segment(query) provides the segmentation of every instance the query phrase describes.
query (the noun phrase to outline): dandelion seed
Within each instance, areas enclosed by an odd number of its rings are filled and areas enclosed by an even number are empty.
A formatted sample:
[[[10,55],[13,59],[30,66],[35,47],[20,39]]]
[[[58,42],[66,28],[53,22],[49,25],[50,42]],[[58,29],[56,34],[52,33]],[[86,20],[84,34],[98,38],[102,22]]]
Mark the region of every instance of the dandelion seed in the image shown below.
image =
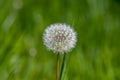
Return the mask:
[[[50,50],[51,50],[56,53],[62,53],[69,52],[73,47],[74,49],[74,47],[76,43],[76,33],[69,25],[57,23],[57,24],[50,25],[45,31],[44,36],[43,34],[44,45]]]

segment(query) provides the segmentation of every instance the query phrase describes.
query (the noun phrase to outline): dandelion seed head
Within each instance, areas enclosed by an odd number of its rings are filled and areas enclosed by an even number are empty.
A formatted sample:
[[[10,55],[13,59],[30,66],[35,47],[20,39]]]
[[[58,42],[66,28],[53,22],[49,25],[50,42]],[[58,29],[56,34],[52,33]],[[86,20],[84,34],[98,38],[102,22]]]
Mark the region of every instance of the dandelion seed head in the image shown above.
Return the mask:
[[[44,44],[49,50],[51,50],[56,53],[63,53],[71,51],[72,47],[73,49],[76,43],[76,33],[69,25],[57,23],[58,24],[53,24],[48,27],[45,31],[43,36]]]

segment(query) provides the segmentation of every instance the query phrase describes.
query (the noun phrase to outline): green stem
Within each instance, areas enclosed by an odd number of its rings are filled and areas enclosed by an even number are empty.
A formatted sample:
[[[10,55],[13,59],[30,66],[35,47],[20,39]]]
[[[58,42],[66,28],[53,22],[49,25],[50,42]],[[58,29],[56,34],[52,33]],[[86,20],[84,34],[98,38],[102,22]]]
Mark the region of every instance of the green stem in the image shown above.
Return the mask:
[[[63,59],[61,69],[60,76],[60,80],[62,80],[63,73],[65,64],[66,52],[63,56]]]

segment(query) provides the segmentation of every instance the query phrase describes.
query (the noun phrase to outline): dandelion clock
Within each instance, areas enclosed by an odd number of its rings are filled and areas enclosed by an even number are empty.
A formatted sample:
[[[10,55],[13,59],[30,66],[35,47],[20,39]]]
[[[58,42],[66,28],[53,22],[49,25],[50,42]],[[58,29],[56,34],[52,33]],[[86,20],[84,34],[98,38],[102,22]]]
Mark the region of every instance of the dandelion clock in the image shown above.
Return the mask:
[[[53,24],[47,27],[43,35],[43,38],[44,44],[48,49],[53,51],[53,52],[57,54],[57,58],[56,73],[56,80],[59,80],[59,67],[60,59],[59,61],[60,57],[59,59],[59,54],[63,54],[68,52],[72,50],[73,47],[74,49],[76,42],[76,33],[69,25],[57,23],[58,24]]]

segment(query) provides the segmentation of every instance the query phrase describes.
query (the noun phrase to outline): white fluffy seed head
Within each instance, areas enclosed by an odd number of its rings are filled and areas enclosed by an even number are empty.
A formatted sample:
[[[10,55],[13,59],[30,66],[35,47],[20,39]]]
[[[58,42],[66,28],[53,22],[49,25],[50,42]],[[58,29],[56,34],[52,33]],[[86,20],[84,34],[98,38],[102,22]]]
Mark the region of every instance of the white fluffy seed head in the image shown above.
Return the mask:
[[[51,50],[56,53],[62,53],[69,52],[73,47],[74,49],[74,47],[76,43],[76,33],[75,32],[69,25],[57,23],[57,24],[50,25],[45,31],[43,36],[44,44],[49,50]]]

